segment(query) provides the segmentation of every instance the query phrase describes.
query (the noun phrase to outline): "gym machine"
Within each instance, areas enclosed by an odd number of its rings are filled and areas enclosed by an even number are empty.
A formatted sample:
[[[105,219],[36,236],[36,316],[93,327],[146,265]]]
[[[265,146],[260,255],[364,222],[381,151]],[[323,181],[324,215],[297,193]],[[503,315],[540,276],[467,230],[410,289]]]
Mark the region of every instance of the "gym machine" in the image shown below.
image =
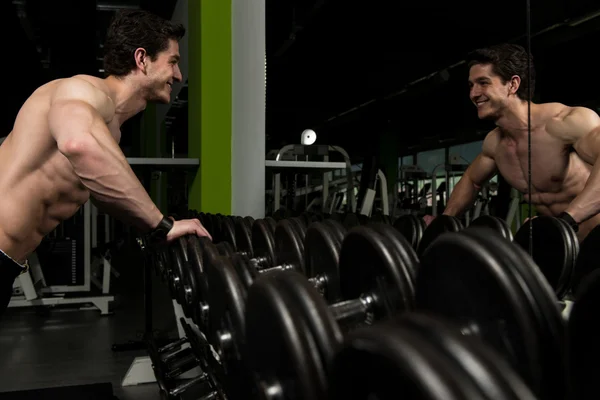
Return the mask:
[[[107,245],[110,241],[109,221],[107,216],[102,216],[104,220],[103,239],[98,241],[98,209],[88,200],[74,218],[81,217],[79,223],[72,224],[76,227],[75,237],[69,237],[57,239],[50,238],[51,256],[48,260],[48,264],[45,277],[38,254],[34,253],[28,258],[29,270],[16,279],[12,289],[14,293],[7,307],[28,307],[70,305],[81,304],[82,311],[90,308],[85,306],[91,304],[103,315],[109,314],[109,303],[114,300],[114,296],[110,295],[110,282],[111,274],[118,277],[118,272],[113,269],[108,260],[108,254],[94,255],[92,249]],[[101,290],[102,294],[98,295],[84,294],[92,292],[92,283]],[[94,276],[97,269],[101,269],[102,278],[101,282]],[[52,284],[50,276],[56,275],[55,281],[60,283]],[[48,270],[52,268],[62,269],[62,273]],[[61,265],[53,265],[56,261]],[[61,229],[60,224],[56,231]],[[69,294],[78,294],[73,297]]]
[[[280,149],[276,156],[275,160],[265,160],[265,166],[273,171],[273,184],[274,210],[279,210],[281,207],[281,172],[291,172],[291,173],[308,175],[308,171],[323,174],[322,189],[323,199],[327,199],[329,195],[329,172],[340,169],[346,169],[348,203],[351,210],[356,211],[355,201],[354,197],[351,166],[349,157],[345,150],[337,146],[319,145],[314,146],[304,145],[287,145]],[[329,162],[329,154],[332,151],[342,153],[345,162]],[[308,161],[299,159],[302,155],[306,160],[309,155],[317,155],[323,157],[323,161]],[[291,152],[296,160],[281,160],[281,158],[286,152]],[[308,194],[308,188],[305,188],[304,195]],[[324,208],[325,202],[322,203]]]
[[[437,209],[438,208],[437,201],[437,173],[440,168],[444,168],[445,174],[445,180],[447,183],[450,182],[450,177],[454,175],[454,173],[464,173],[469,165],[453,163],[448,164],[440,164],[435,167],[434,168],[431,175],[432,209],[432,216],[438,216]],[[447,192],[447,197],[449,197],[451,192],[450,185],[446,184]]]

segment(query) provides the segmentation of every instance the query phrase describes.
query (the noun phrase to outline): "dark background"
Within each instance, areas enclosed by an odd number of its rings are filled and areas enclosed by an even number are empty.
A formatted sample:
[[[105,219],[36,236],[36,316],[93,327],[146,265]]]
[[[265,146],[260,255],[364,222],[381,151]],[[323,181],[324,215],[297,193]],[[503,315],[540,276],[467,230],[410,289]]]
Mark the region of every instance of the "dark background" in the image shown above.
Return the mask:
[[[324,0],[267,0],[267,149],[278,148],[287,143],[297,143],[303,129],[312,128],[317,131],[320,143],[340,145],[357,161],[378,151],[378,136],[391,132],[396,137],[399,155],[481,139],[490,127],[478,120],[468,98],[467,71],[462,61],[469,52],[479,47],[507,41],[525,44],[526,20],[526,1],[520,0],[484,3],[480,1],[442,2],[437,0],[425,2]],[[7,106],[2,114],[2,136],[9,133],[19,107],[37,86],[54,78],[80,73],[100,75],[103,38],[110,19],[118,8],[144,8],[170,19],[177,0],[78,0],[6,0],[1,2],[6,49],[3,62],[8,82]],[[598,108],[599,68],[597,61],[600,38],[600,4],[593,0],[531,0],[532,48],[538,73],[536,101],[556,101]],[[170,131],[186,144],[187,110],[183,107],[172,111]],[[134,136],[126,133],[140,126],[133,121],[124,127],[123,146],[129,147]]]

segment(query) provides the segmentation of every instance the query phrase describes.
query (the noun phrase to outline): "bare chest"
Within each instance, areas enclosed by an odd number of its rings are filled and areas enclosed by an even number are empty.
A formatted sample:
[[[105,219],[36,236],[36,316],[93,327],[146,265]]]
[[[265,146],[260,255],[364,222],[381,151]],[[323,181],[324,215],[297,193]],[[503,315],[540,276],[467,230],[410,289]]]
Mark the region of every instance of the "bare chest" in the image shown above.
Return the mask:
[[[555,193],[561,191],[569,175],[569,167],[571,163],[571,158],[569,148],[558,141],[545,135],[539,135],[532,134],[531,149],[530,151],[527,139],[517,141],[506,138],[500,141],[495,154],[496,163],[500,173],[511,186],[523,193],[529,193],[529,156],[531,156],[531,175],[532,193],[538,193],[542,192]]]

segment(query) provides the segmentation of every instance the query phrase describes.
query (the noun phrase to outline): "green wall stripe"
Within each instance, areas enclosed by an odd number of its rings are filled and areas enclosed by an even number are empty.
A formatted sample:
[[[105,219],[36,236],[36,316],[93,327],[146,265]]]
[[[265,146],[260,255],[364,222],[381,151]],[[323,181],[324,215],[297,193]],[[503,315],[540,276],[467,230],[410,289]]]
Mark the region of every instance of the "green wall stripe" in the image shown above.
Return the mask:
[[[189,66],[188,89],[188,135],[189,157],[200,158],[199,171],[190,186],[189,208],[204,212],[231,214],[231,147],[232,125],[232,97],[231,0],[190,0],[188,7],[188,59]]]

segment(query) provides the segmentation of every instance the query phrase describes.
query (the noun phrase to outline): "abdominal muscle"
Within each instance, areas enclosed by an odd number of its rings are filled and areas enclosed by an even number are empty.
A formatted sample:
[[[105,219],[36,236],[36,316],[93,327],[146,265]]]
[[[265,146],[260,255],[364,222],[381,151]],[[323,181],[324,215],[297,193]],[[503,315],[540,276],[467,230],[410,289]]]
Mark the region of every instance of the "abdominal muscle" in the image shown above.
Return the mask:
[[[510,165],[498,165],[499,169],[506,180],[511,186],[523,193],[525,202],[531,201],[540,215],[555,216],[566,210],[569,205],[584,188],[591,171],[591,167],[583,161],[573,152],[568,155],[564,176],[559,179],[554,179],[545,172],[552,171],[553,167],[558,162],[557,158],[550,157],[543,159],[545,162],[540,165],[532,165],[532,194],[530,199],[528,195],[528,178],[521,168],[514,168],[514,164]],[[578,235],[579,241],[583,240],[594,227],[600,224],[600,214],[579,225]]]
[[[14,165],[8,167],[8,173],[3,172],[0,178],[0,232],[0,249],[19,263],[23,263],[29,254],[35,250],[45,236],[57,227],[59,223],[73,216],[89,197],[87,190],[81,188],[78,183],[70,179],[63,173],[71,168],[66,159],[60,160],[63,156],[57,152],[43,165],[42,169],[24,172]],[[3,154],[10,146],[0,148],[0,171],[7,171],[6,164],[7,157]]]

